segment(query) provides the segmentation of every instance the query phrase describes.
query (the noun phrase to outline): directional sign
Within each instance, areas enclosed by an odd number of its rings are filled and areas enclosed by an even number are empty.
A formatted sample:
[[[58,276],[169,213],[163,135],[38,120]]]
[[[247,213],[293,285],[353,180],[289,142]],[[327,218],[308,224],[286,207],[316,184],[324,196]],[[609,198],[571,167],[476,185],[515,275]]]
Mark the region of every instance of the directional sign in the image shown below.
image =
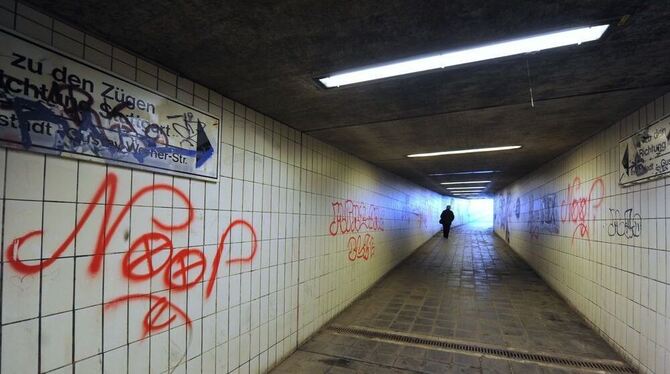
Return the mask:
[[[621,141],[619,146],[620,162],[620,185],[626,185],[636,183],[641,183],[648,180],[669,176],[670,170],[670,116],[666,116],[648,127],[637,132],[633,135]]]
[[[7,30],[0,28],[0,138],[1,145],[31,151],[68,156],[186,176],[216,181],[218,172],[218,151],[220,122],[218,118],[80,60]]]

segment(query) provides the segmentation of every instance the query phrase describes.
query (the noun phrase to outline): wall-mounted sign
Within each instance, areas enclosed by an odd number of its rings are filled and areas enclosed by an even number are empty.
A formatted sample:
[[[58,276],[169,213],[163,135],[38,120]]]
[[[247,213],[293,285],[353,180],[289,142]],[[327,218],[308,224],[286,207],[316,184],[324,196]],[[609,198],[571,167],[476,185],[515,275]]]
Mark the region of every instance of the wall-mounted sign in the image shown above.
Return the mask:
[[[620,184],[625,185],[643,182],[649,180],[667,176],[670,171],[670,151],[669,147],[670,131],[670,116],[666,116],[647,127],[637,132],[633,135],[621,141],[619,146],[620,164]]]
[[[2,145],[38,152],[88,159],[204,179],[217,180],[218,166],[219,119],[106,71],[37,43],[7,30],[0,29],[0,137]]]

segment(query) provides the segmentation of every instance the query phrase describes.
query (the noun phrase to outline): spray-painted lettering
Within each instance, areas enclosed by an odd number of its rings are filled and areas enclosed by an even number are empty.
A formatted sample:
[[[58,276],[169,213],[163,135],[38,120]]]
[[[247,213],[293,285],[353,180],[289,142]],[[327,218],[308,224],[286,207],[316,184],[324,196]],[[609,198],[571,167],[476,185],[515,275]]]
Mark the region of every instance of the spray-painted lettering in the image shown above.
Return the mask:
[[[243,257],[232,258],[226,261],[228,265],[248,263],[255,258],[258,248],[257,236],[254,227],[246,221],[237,219],[231,222],[220,237],[213,262],[209,263],[202,248],[187,248],[176,251],[172,240],[164,232],[173,233],[188,230],[195,217],[194,209],[187,195],[172,185],[164,184],[156,184],[142,188],[135,192],[116,215],[112,215],[112,209],[115,205],[118,182],[118,177],[110,172],[96,190],[74,228],[52,252],[50,256],[35,263],[22,261],[20,257],[20,250],[27,241],[36,239],[43,235],[43,230],[30,231],[13,240],[5,250],[5,259],[12,270],[24,276],[36,275],[56,261],[74,241],[85,225],[95,223],[89,223],[92,213],[97,209],[103,209],[102,221],[97,228],[98,234],[88,270],[89,276],[95,277],[99,275],[104,257],[113,238],[117,235],[120,224],[139,200],[147,194],[165,193],[172,195],[175,205],[183,207],[187,212],[186,217],[182,222],[166,223],[156,217],[152,217],[153,227],[157,230],[141,234],[132,243],[122,259],[120,276],[134,282],[150,281],[153,277],[162,282],[172,292],[184,292],[200,283],[207,277],[204,295],[205,299],[211,297],[218,273],[227,240],[234,229],[244,230],[250,234],[250,241]],[[104,304],[106,309],[114,308],[124,302],[140,300],[149,301],[150,305],[143,322],[144,335],[170,327],[174,321],[180,320],[190,328],[191,320],[185,312],[166,298],[152,294],[129,294],[115,297]]]
[[[590,232],[589,220],[595,218],[594,211],[600,207],[603,201],[605,193],[605,186],[602,178],[597,178],[593,181],[588,189],[582,189],[582,182],[580,177],[575,177],[571,185],[568,186],[566,199],[561,202],[561,222],[574,225],[574,230],[572,234],[572,243],[578,237],[590,240],[589,232]]]
[[[369,234],[364,234],[350,237],[347,244],[348,252],[348,257],[350,261],[354,261],[358,259],[368,260],[374,253],[375,248],[374,241],[374,237]]]
[[[640,236],[642,228],[642,220],[639,213],[633,214],[633,209],[626,209],[622,216],[620,209],[610,209],[610,222],[608,226],[608,234],[610,237],[615,236],[625,237],[629,239]]]
[[[347,244],[349,261],[354,261],[358,259],[368,260],[374,254],[374,237],[368,232],[384,231],[384,223],[379,211],[379,207],[373,205],[360,202],[355,202],[349,199],[344,201],[335,201],[331,203],[332,213],[332,218],[329,227],[329,235],[334,236],[345,234],[355,234],[366,231],[365,235],[352,235],[349,239]],[[420,225],[422,216],[419,214],[417,219]]]
[[[329,228],[330,235],[333,236],[340,234],[357,233],[362,230],[369,231],[384,231],[383,224],[383,219],[380,215],[378,207],[370,204],[355,202],[350,199],[345,201],[336,201],[331,203],[332,209],[332,219]]]

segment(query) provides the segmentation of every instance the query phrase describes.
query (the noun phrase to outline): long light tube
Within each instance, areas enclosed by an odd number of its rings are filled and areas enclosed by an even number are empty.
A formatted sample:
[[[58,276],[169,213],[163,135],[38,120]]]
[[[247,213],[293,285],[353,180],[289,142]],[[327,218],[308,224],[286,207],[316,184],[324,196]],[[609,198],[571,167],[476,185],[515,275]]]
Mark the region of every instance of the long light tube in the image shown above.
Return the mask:
[[[445,52],[430,56],[418,57],[400,61],[392,62],[378,66],[362,68],[353,71],[336,74],[318,79],[325,87],[330,88],[348,85],[362,82],[442,68],[527,53],[587,42],[599,39],[607,29],[609,24],[569,29],[523,38],[505,41],[461,50]]]
[[[448,190],[482,190],[488,188],[485,186],[480,186],[474,187],[476,186],[469,187],[471,186],[464,186],[462,187],[447,187]]]
[[[492,182],[489,180],[486,180],[482,181],[469,181],[451,182],[445,182],[439,183],[442,185],[449,185],[468,184],[473,184],[488,183]]]
[[[506,146],[483,148],[467,149],[435,152],[412,154],[406,156],[410,158],[425,157],[430,157],[446,155],[466,154],[473,153],[489,152],[511,150],[515,149],[519,149],[523,146],[517,145],[513,146]]]
[[[483,170],[481,171],[467,171],[459,172],[439,173],[433,173],[428,175],[431,176],[440,176],[455,175],[459,175],[480,174],[484,174],[495,173],[499,171],[489,170]]]

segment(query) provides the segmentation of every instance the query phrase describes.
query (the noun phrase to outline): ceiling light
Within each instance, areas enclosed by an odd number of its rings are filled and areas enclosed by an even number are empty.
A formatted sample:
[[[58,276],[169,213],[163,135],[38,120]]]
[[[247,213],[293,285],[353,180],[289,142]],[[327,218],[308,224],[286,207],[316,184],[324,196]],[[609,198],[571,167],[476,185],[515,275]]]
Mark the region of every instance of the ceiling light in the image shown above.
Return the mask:
[[[443,182],[439,184],[444,185],[448,185],[467,184],[474,184],[485,183],[489,183],[492,181],[488,180],[483,180],[485,181],[469,181],[451,182]]]
[[[489,187],[481,186],[465,186],[461,187],[447,187],[448,190],[476,190],[485,189]]]
[[[446,151],[427,153],[411,154],[406,156],[411,158],[420,157],[429,157],[446,155],[465,154],[471,153],[490,152],[517,149],[521,148],[523,146],[517,145],[513,146],[506,146],[483,148],[468,149],[460,150]]]
[[[495,173],[499,171],[489,170],[484,170],[482,171],[469,171],[459,172],[441,173],[437,173],[429,174],[429,176],[438,176],[457,175],[478,174],[484,174]]]
[[[318,79],[325,87],[330,88],[379,79],[454,66],[476,62],[538,51],[597,40],[603,35],[609,25],[594,26],[569,29],[490,44],[482,46],[441,53],[429,56],[411,58],[407,60],[397,61],[384,64],[341,73]]]

